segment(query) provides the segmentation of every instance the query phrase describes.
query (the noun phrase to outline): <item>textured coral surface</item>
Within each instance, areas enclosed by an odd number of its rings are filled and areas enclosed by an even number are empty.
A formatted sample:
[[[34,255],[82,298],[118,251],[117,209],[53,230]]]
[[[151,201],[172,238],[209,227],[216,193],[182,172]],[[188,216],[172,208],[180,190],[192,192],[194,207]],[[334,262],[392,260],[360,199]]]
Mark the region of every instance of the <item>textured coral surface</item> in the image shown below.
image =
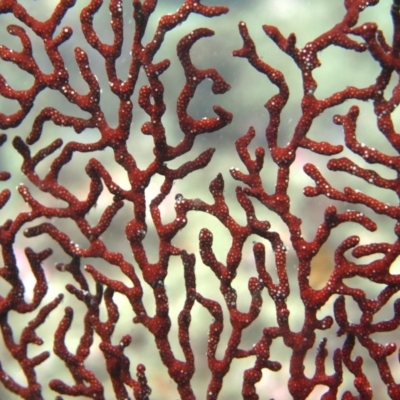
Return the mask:
[[[400,189],[400,1],[381,0],[308,1],[306,8],[297,1],[115,0],[0,0],[0,247],[0,399],[235,399],[400,399],[399,331],[400,319],[400,212],[399,201]]]

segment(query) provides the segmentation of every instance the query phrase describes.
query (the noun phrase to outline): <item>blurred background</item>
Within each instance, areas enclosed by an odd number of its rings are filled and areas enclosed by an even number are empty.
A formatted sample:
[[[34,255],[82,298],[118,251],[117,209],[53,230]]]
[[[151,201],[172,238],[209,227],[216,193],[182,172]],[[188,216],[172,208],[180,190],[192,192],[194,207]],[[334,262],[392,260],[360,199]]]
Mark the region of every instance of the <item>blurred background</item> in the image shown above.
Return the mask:
[[[243,47],[237,26],[241,20],[245,22],[263,60],[283,73],[290,89],[290,98],[282,114],[279,130],[279,145],[284,145],[290,140],[301,114],[302,83],[300,72],[291,58],[281,52],[262,30],[262,24],[277,26],[285,37],[295,31],[299,49],[342,20],[345,10],[342,0],[203,0],[202,4],[230,6],[229,14],[210,19],[194,14],[168,34],[153,62],[169,58],[171,65],[161,78],[165,88],[166,111],[163,120],[169,145],[178,144],[182,137],[176,114],[176,103],[186,79],[176,54],[178,40],[196,28],[207,27],[215,31],[215,36],[199,40],[190,51],[193,63],[198,69],[215,68],[231,86],[231,90],[223,95],[213,95],[210,81],[202,81],[187,111],[196,119],[214,116],[212,106],[217,104],[234,114],[232,123],[219,131],[197,137],[194,147],[188,154],[167,164],[176,168],[211,146],[217,150],[208,166],[175,183],[173,190],[160,207],[164,224],[175,219],[174,203],[176,194],[213,202],[207,186],[221,172],[225,181],[225,194],[231,215],[241,224],[246,223],[245,214],[236,200],[235,187],[239,184],[229,175],[229,168],[234,167],[246,172],[236,152],[235,140],[245,134],[251,125],[256,129],[256,137],[249,147],[252,153],[258,145],[266,148],[266,156],[262,174],[265,190],[269,193],[274,190],[277,169],[267,149],[265,131],[269,118],[264,105],[278,90],[267,78],[253,69],[244,58],[232,58],[232,52]],[[311,241],[328,205],[334,204],[340,212],[350,208],[365,213],[378,224],[378,231],[369,232],[352,222],[337,227],[313,261],[310,283],[316,289],[324,287],[332,270],[334,249],[349,235],[360,235],[362,245],[375,242],[394,242],[393,221],[359,205],[339,203],[322,196],[306,199],[302,188],[315,185],[303,170],[304,163],[315,163],[332,186],[339,190],[349,186],[393,206],[399,204],[395,194],[378,188],[360,179],[341,172],[331,172],[326,167],[329,157],[317,155],[306,150],[299,150],[291,170],[289,191],[292,213],[302,218],[303,236]],[[52,337],[67,305],[76,309],[73,324],[67,335],[67,345],[73,353],[83,331],[83,312],[79,313],[80,302],[65,290],[66,283],[76,284],[71,275],[54,269],[57,263],[69,263],[69,258],[47,234],[28,240],[20,231],[14,244],[20,271],[26,288],[25,299],[30,301],[35,280],[23,249],[28,246],[38,251],[51,247],[54,253],[43,263],[50,290],[41,304],[46,304],[61,292],[65,295],[63,302],[37,331],[46,342],[41,346],[29,346],[29,357],[53,349]],[[27,137],[35,118],[43,107],[52,106],[70,115],[88,116],[58,92],[47,89],[40,93],[31,112],[18,127],[7,131],[9,138],[0,149],[0,170],[12,172],[12,179],[0,183],[0,189],[10,188],[12,195],[10,201],[0,212],[1,223],[29,209],[16,190],[16,185],[23,183],[39,201],[49,206],[62,207],[62,203],[32,185],[21,171],[22,158],[12,146],[13,136]],[[227,309],[219,289],[219,281],[200,259],[198,237],[200,229],[206,227],[214,233],[213,249],[219,261],[224,262],[232,241],[225,227],[209,215],[190,212],[187,225],[173,240],[173,244],[196,255],[197,290],[204,296],[216,300],[224,307],[225,327],[216,355],[222,358],[231,332]],[[180,396],[160,360],[153,340],[144,327],[132,323],[133,313],[128,301],[122,295],[114,294],[121,315],[113,337],[115,345],[127,333],[132,336],[132,343],[126,350],[134,375],[137,363],[145,363],[152,399],[176,399]],[[367,52],[362,54],[331,47],[320,54],[321,67],[313,72],[318,85],[314,95],[321,100],[349,86],[364,87],[374,84],[380,68]],[[110,90],[102,57],[87,44],[81,31],[79,13],[89,0],[77,0],[75,7],[68,12],[57,32],[70,25],[75,33],[60,48],[71,78],[70,83],[80,93],[87,93],[86,84],[81,77],[73,53],[75,47],[79,46],[89,53],[90,66],[98,78],[102,90],[101,103],[110,127],[116,127],[118,102]],[[317,141],[344,144],[343,127],[332,124],[333,115],[346,113],[353,104],[361,108],[357,128],[357,140],[386,154],[395,155],[393,149],[378,130],[372,104],[352,100],[330,109],[315,119],[308,136]],[[126,173],[115,161],[111,149],[100,152],[74,155],[73,159],[61,172],[59,181],[81,200],[87,197],[89,180],[84,170],[89,158],[97,158],[124,189],[130,187]],[[271,230],[278,231],[287,248],[287,266],[291,287],[289,302],[291,331],[300,331],[304,321],[304,308],[299,296],[297,284],[297,258],[291,246],[288,230],[280,218],[254,201],[258,218],[271,221]],[[198,399],[205,398],[210,375],[206,357],[208,327],[213,317],[197,303],[192,310],[191,341],[197,358],[193,387]],[[277,338],[271,347],[271,360],[282,362],[282,369],[277,372],[265,371],[257,389],[261,399],[290,399],[287,384],[291,351]],[[248,311],[251,297],[247,288],[248,279],[256,274],[252,245],[261,240],[267,248],[267,270],[276,281],[274,254],[268,242],[256,236],[248,238],[234,286],[238,294],[238,310]],[[176,357],[184,359],[178,340],[177,318],[185,299],[182,261],[172,256],[166,281],[172,326],[169,336]],[[152,137],[141,134],[140,127],[149,119],[137,104],[139,88],[148,82],[142,71],[133,99],[134,113],[128,147],[140,167],[145,168],[153,160]],[[133,215],[131,204],[125,204],[102,237],[109,250],[121,252],[127,261],[135,265],[124,231],[126,223]],[[65,142],[94,143],[101,137],[97,129],[89,129],[78,135],[71,129],[46,123],[42,137],[31,149],[32,155],[59,137]],[[248,349],[260,339],[264,326],[277,326],[274,303],[263,290],[264,305],[259,318],[244,332],[241,348]],[[56,398],[47,385],[55,376],[72,385],[73,379],[60,360],[54,354],[36,369],[45,399]],[[309,378],[314,375],[316,350],[321,339],[328,337],[326,371],[333,374],[332,353],[345,340],[336,336],[338,326],[334,324],[329,330],[318,333],[315,345],[308,355],[305,372]],[[255,357],[234,361],[218,399],[240,398],[243,372],[254,364]],[[130,1],[123,0],[124,30],[123,54],[118,61],[118,78],[127,79],[134,24]],[[390,44],[392,32],[389,0],[381,0],[378,6],[366,8],[358,24],[369,21],[377,23]],[[25,90],[33,84],[32,76],[0,58],[0,72],[13,89]],[[375,399],[387,395],[375,365],[364,348],[358,345],[351,355],[364,357],[364,369],[373,387]],[[86,364],[104,382],[106,399],[114,399],[96,337]],[[143,43],[151,42],[160,16],[177,11],[183,0],[160,0],[149,21]],[[0,44],[19,52],[22,47],[18,38],[7,33],[8,24],[23,25],[14,16],[3,13],[0,17]],[[47,20],[58,2],[50,0],[19,0],[37,20]],[[95,17],[95,27],[101,39],[108,44],[113,40],[107,0]],[[29,28],[25,27],[32,41],[34,56],[43,72],[50,73],[53,69],[41,41]],[[0,336],[0,359],[5,370],[21,384],[26,384],[25,378],[5,347]],[[53,219],[52,223],[65,232],[82,248],[89,244],[72,220]],[[158,235],[148,212],[148,232],[144,241],[150,263],[158,260]],[[83,259],[81,265],[90,264],[113,279],[127,280],[117,268],[97,259]],[[351,287],[362,287],[370,298],[375,298],[384,287],[357,277],[346,281]],[[94,226],[113,197],[105,188],[95,209],[86,217]],[[11,312],[9,318],[17,342],[23,328],[37,314],[21,315]],[[161,176],[154,176],[146,192],[148,204],[158,193],[163,180]],[[11,114],[18,110],[18,103],[0,96],[0,113]],[[395,295],[373,321],[393,318]],[[347,297],[349,319],[358,323],[361,313],[356,303]],[[151,316],[155,309],[152,289],[144,285],[146,309]],[[346,389],[356,395],[351,374],[345,372],[340,397]],[[338,157],[347,156],[363,168],[373,168],[346,148]],[[58,151],[38,165],[37,172],[43,178]],[[379,343],[398,342],[398,332],[374,336]],[[393,375],[399,377],[400,369],[396,352],[389,359]],[[374,169],[385,178],[395,178],[393,171],[376,164]],[[319,399],[328,388],[318,385],[308,399]],[[333,315],[334,296],[318,316]],[[17,398],[8,393],[0,385],[0,400]],[[0,280],[0,296],[8,293],[9,285]],[[363,264],[376,258],[372,256],[357,260],[348,254],[350,260]],[[396,82],[394,78],[385,94],[388,99]],[[85,273],[91,289],[95,288],[93,278]],[[392,121],[399,123],[399,110],[393,113]],[[390,271],[397,274],[400,266],[395,263]],[[36,220],[25,227],[34,226],[45,221]]]

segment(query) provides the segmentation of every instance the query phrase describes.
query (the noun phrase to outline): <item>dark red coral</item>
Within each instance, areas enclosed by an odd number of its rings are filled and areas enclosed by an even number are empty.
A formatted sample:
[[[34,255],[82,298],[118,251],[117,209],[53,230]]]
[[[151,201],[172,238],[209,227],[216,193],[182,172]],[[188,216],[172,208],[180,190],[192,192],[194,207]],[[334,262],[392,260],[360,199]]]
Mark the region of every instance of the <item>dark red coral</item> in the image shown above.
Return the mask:
[[[22,48],[19,52],[5,45],[0,46],[0,58],[30,75],[34,81],[27,90],[16,90],[0,74],[0,95],[19,104],[16,112],[0,113],[1,146],[10,135],[13,147],[22,158],[21,171],[27,180],[16,189],[30,211],[21,210],[15,219],[3,217],[0,235],[3,262],[0,275],[9,288],[0,293],[0,324],[4,345],[27,379],[23,385],[7,373],[6,356],[0,365],[0,380],[4,389],[26,399],[43,399],[42,386],[35,369],[49,358],[49,352],[28,356],[29,344],[43,344],[37,331],[66,295],[75,299],[79,308],[66,307],[55,331],[53,353],[64,363],[73,383],[54,377],[48,384],[53,392],[63,395],[105,400],[105,382],[87,366],[96,339],[115,399],[150,399],[151,383],[146,375],[146,359],[131,367],[127,349],[132,346],[131,326],[122,337],[115,330],[122,313],[117,304],[116,295],[126,298],[135,324],[141,324],[156,344],[159,356],[182,399],[195,399],[192,383],[197,357],[190,330],[194,307],[202,306],[213,319],[208,328],[207,358],[210,375],[205,398],[216,399],[227,382],[225,378],[235,359],[255,360],[243,373],[242,397],[249,400],[269,396],[257,388],[265,370],[279,371],[285,362],[289,364],[288,390],[294,399],[306,399],[319,384],[327,388],[322,399],[337,399],[346,374],[352,376],[353,388],[341,394],[343,399],[373,399],[371,379],[360,356],[353,358],[355,344],[363,347],[376,367],[389,398],[400,398],[400,386],[387,358],[397,351],[396,342],[380,343],[377,334],[397,332],[400,324],[399,292],[400,277],[391,271],[400,252],[400,208],[347,186],[343,190],[314,162],[305,163],[304,172],[315,184],[302,188],[305,198],[324,196],[332,203],[323,210],[323,218],[310,241],[305,239],[304,222],[310,215],[296,215],[289,189],[295,163],[302,151],[328,157],[327,170],[354,176],[377,188],[389,190],[399,199],[400,143],[394,113],[400,101],[400,3],[395,0],[391,10],[394,34],[390,45],[375,23],[358,23],[361,11],[377,4],[379,0],[346,0],[343,20],[300,49],[294,33],[285,37],[276,26],[263,25],[264,34],[297,65],[302,82],[301,115],[286,146],[278,145],[284,108],[290,99],[286,74],[272,67],[273,61],[260,57],[245,22],[238,23],[243,46],[232,54],[245,60],[278,90],[265,103],[269,116],[265,134],[267,146],[249,150],[257,132],[252,127],[236,141],[236,152],[246,169],[231,168],[230,174],[239,184],[235,197],[246,218],[244,224],[239,223],[227,200],[222,170],[209,185],[212,202],[175,195],[175,215],[170,222],[163,222],[160,209],[173,193],[173,185],[208,166],[215,153],[212,147],[195,156],[190,153],[199,135],[219,131],[230,123],[234,115],[222,107],[214,104],[215,117],[194,118],[188,110],[200,85],[210,79],[213,94],[225,94],[231,87],[215,68],[199,69],[193,61],[193,45],[214,34],[210,28],[198,28],[181,37],[176,48],[185,79],[177,99],[176,114],[182,137],[174,145],[163,120],[167,107],[162,76],[171,66],[170,60],[155,61],[167,35],[195,13],[210,18],[228,13],[228,7],[204,5],[198,0],[185,0],[175,13],[160,16],[151,40],[144,38],[159,5],[156,0],[132,1],[133,28],[128,73],[120,79],[116,64],[122,55],[125,27],[122,0],[109,0],[113,43],[104,43],[95,27],[94,18],[104,4],[101,0],[92,0],[80,11],[80,24],[85,41],[103,60],[109,89],[117,103],[117,119],[114,125],[106,119],[101,84],[95,74],[93,61],[83,46],[74,48],[74,60],[87,89],[76,88],[60,49],[74,34],[72,27],[62,25],[66,14],[78,5],[72,0],[60,0],[48,20],[38,21],[16,0],[1,0],[0,15],[12,14],[19,24],[7,26],[7,32],[20,40]],[[320,54],[331,46],[368,54],[380,67],[370,86],[343,88],[325,98],[318,98],[315,71],[321,65]],[[348,235],[332,250],[333,270],[319,289],[310,284],[311,269],[336,227],[353,222],[371,233],[377,229],[374,214],[393,220],[396,241],[361,244],[358,235]],[[69,261],[57,263],[56,270],[70,274],[73,283],[65,286],[66,291],[47,303],[43,300],[51,284],[43,266],[52,253],[54,245],[38,252],[26,246],[25,253],[35,281],[32,299],[26,301],[17,244],[20,232],[33,243],[45,234]],[[94,157],[84,165],[90,187],[82,200],[60,179],[65,168],[80,155],[108,150],[130,183],[124,187],[106,164]],[[211,226],[202,228],[197,237],[186,240],[199,242],[199,257],[176,244],[176,239],[194,214],[206,213],[226,229],[231,241],[225,261],[220,261],[215,249],[220,237],[214,237]],[[378,129],[394,150],[394,155],[360,143],[356,136],[359,113],[356,101],[372,102]],[[343,128],[345,146],[311,138],[309,133],[316,118],[347,101],[348,113],[335,116],[333,122]],[[303,325],[298,331],[291,328],[288,299],[291,291],[287,242],[296,259],[297,289],[304,308]],[[131,206],[132,218],[124,222],[124,241],[133,257],[131,261],[124,253],[111,250],[102,236],[113,225],[125,204]],[[237,278],[249,238],[255,238],[252,251],[253,275],[246,282],[250,300],[246,311],[238,309]],[[141,134],[151,137],[153,154],[143,169],[130,149],[130,140],[136,143],[139,127],[134,115],[134,97],[148,119],[140,125]],[[318,334],[335,326],[337,335],[345,338],[331,356],[332,373],[326,372],[329,338],[323,338],[316,349],[314,375],[305,374],[305,360],[317,341]],[[183,306],[171,304],[165,283],[175,258],[179,258],[184,269]],[[100,134],[98,140],[64,142],[60,136],[44,146],[46,124],[51,123],[57,137],[57,127],[68,127],[85,136],[94,130]],[[77,116],[51,106],[34,109],[42,92],[55,91],[82,112]],[[201,292],[196,284],[199,268],[208,267],[217,280],[223,304]],[[177,357],[170,344],[171,307],[178,307],[178,339],[184,359]],[[25,314],[37,311],[16,342],[9,318],[14,313]],[[40,39],[53,70],[43,72],[33,52],[32,32]],[[363,287],[352,287],[346,280],[356,277],[384,286],[376,298],[371,298]],[[66,338],[77,315],[83,322],[83,332],[74,352],[67,344]],[[268,220],[259,219],[255,203],[277,216],[287,229],[289,240]],[[244,349],[241,343],[249,328],[260,321],[264,328],[252,348]],[[271,360],[271,346],[279,338],[292,353],[289,360]],[[101,210],[97,223],[91,224],[88,217],[107,190],[111,201]],[[159,244],[150,254],[144,243],[151,219]],[[58,221],[71,221],[87,243],[83,247]],[[216,356],[225,324],[232,328],[222,357]],[[359,322],[349,321],[348,298],[356,303],[361,313]],[[27,134],[12,130],[24,123],[33,112],[37,113]],[[393,302],[393,318],[381,321],[376,315]],[[158,192],[149,198],[148,189],[155,176],[163,179]],[[367,169],[364,163],[386,167],[395,177],[386,179],[377,169]],[[273,249],[275,280],[268,265],[266,243]],[[5,188],[0,194],[0,209],[9,203],[11,191]],[[154,299],[154,314],[145,300],[145,291],[149,286]],[[333,314],[321,317],[319,311],[333,300]],[[277,316],[275,325],[263,324],[263,318],[272,312]],[[341,208],[342,204],[363,206],[369,212]],[[270,172],[264,162],[269,154],[277,170]],[[0,181],[7,181],[17,171],[0,172]],[[39,195],[41,191],[56,201],[47,206]],[[365,162],[359,164],[345,155],[338,157],[345,150]],[[265,294],[274,303],[275,311],[264,307]],[[266,190],[265,176],[276,184],[274,190]],[[50,165],[45,175],[37,171],[46,160]],[[118,271],[125,279],[116,278],[109,271]],[[389,95],[387,90],[392,79],[397,79]],[[372,255],[374,261],[356,262]],[[100,267],[100,261],[107,265],[107,273]],[[139,83],[143,74],[147,84]]]

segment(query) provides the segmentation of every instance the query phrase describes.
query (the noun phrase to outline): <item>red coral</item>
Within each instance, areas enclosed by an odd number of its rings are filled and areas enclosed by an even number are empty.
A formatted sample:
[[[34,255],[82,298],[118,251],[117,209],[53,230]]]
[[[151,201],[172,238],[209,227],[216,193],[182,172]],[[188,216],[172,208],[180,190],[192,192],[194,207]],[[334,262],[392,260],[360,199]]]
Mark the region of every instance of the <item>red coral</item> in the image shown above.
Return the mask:
[[[17,0],[0,1],[1,23],[21,46],[11,44],[10,36],[1,31],[0,58],[33,82],[23,89],[4,74],[0,75],[0,94],[5,103],[0,114],[0,145],[11,152],[15,160],[4,163],[0,180],[9,182],[21,172],[24,180],[14,193],[7,188],[0,192],[3,221],[0,232],[3,265],[0,269],[0,326],[5,350],[0,353],[0,380],[5,397],[11,392],[25,399],[43,399],[48,393],[94,399],[147,399],[157,382],[154,363],[136,356],[141,346],[136,340],[152,338],[162,363],[182,399],[195,399],[195,374],[208,364],[207,390],[198,395],[210,399],[221,398],[229,373],[241,359],[247,362],[240,380],[243,399],[254,399],[280,396],[270,382],[262,386],[263,374],[288,369],[286,389],[295,400],[321,394],[323,399],[371,399],[379,395],[400,399],[400,389],[392,356],[397,350],[396,337],[400,323],[400,278],[395,269],[400,249],[399,196],[400,144],[395,115],[400,99],[400,1],[392,3],[393,38],[390,44],[376,23],[359,23],[361,11],[378,4],[378,0],[344,0],[343,20],[300,48],[294,33],[285,36],[276,26],[263,25],[264,34],[295,64],[302,86],[300,98],[301,112],[286,146],[280,143],[290,96],[288,73],[274,66],[274,59],[259,55],[245,22],[238,23],[243,44],[232,56],[243,58],[276,90],[274,95],[260,88],[268,114],[265,147],[253,127],[236,140],[236,152],[246,169],[230,168],[230,175],[237,181],[235,209],[223,179],[224,165],[211,164],[222,156],[211,147],[194,156],[194,148],[201,134],[214,133],[208,140],[214,143],[236,115],[217,105],[212,106],[216,117],[201,116],[203,104],[194,113],[190,106],[209,79],[213,94],[224,94],[232,88],[215,68],[200,69],[196,63],[213,56],[211,48],[202,55],[197,46],[215,33],[209,28],[198,28],[180,35],[177,46],[178,66],[172,68],[170,59],[158,59],[170,35],[195,14],[208,18],[226,15],[228,7],[203,5],[199,0],[185,0],[175,13],[165,14],[157,0],[109,1],[112,42],[107,44],[96,24],[96,15],[104,10],[103,0],[91,0],[80,12],[80,21],[72,28],[64,23],[79,6],[74,0],[60,0],[47,19],[38,19]],[[376,76],[369,72],[370,84],[339,87],[329,96],[321,96],[316,69],[324,66],[323,54],[334,46],[349,54],[364,53],[379,67]],[[360,102],[370,102],[380,135],[391,148],[360,143]],[[185,79],[176,97],[176,126],[172,130],[167,119],[172,103],[164,94],[168,72],[183,69]],[[201,187],[207,176],[197,174],[212,165],[215,172],[209,188],[213,201],[177,192],[181,181]],[[313,131],[320,117],[346,103],[343,114],[332,117],[345,136],[342,142],[327,133],[331,123],[324,124],[317,141]],[[193,337],[208,322],[198,319],[210,315],[205,362]],[[51,338],[39,329],[44,324],[53,336],[53,348],[33,356],[31,344],[44,345]],[[180,304],[167,288],[167,280],[181,275]],[[199,215],[208,215],[200,230],[197,238],[187,226]],[[63,364],[63,373],[49,369],[45,378],[39,372],[51,359]],[[363,235],[381,228],[394,240],[385,242]],[[220,247],[226,238],[213,232],[222,226],[229,242],[225,261],[221,261]],[[83,38],[67,58],[65,49],[80,29]],[[306,153],[303,169],[313,184],[298,183],[299,164]],[[312,197],[326,198],[328,202],[313,209],[305,204]],[[42,46],[51,68],[47,73],[36,47]],[[110,242],[106,237],[122,226],[124,235]],[[203,290],[208,285],[206,270],[217,285],[218,290]],[[289,355],[282,358],[273,348],[281,343]],[[24,375],[25,383],[10,366],[12,359]],[[65,127],[81,134],[81,140],[72,140]],[[55,310],[63,299],[67,303],[62,317]],[[368,188],[362,193],[351,185],[363,181]],[[162,215],[165,207],[173,208],[171,197],[175,197],[174,214]],[[394,193],[392,204],[376,190]],[[68,343],[71,333],[79,338],[75,349]],[[172,333],[175,325],[180,350],[176,351]],[[244,100],[239,99],[244,115],[251,114]],[[73,174],[66,183],[63,174],[72,165]],[[76,318],[82,322],[80,332],[72,327]],[[226,326],[231,328],[221,356]],[[131,39],[130,57],[126,53],[127,35]],[[116,107],[117,117],[110,121],[111,107]],[[380,313],[388,306],[394,310],[383,317]],[[118,65],[122,58],[127,71],[122,73]],[[310,356],[315,368],[311,375],[308,370]],[[338,180],[343,178],[348,186],[339,189]],[[103,375],[96,373],[97,364],[103,364]],[[342,236],[332,244],[332,238],[338,230]],[[27,276],[34,280],[30,295]],[[354,307],[359,310],[359,321],[354,320]],[[136,102],[145,114],[136,115]],[[178,259],[184,273],[176,273]],[[379,285],[379,292],[373,295],[372,285]],[[57,95],[63,99],[64,106],[57,105]],[[30,314],[26,326],[21,314]],[[20,198],[27,204],[19,206],[15,198]],[[317,228],[311,226],[323,214]],[[244,62],[233,58],[223,63]],[[56,269],[47,262],[54,257]],[[154,181],[162,180],[154,192]],[[255,340],[249,347],[247,337]],[[252,253],[247,245],[253,240]],[[197,257],[191,250],[198,246]]]

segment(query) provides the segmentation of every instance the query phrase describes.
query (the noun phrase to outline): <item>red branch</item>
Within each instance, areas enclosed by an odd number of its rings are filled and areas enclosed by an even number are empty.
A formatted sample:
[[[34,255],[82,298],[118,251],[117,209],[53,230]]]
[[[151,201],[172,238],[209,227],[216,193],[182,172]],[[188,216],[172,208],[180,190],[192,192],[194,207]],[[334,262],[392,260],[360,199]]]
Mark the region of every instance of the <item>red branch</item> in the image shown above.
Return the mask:
[[[296,215],[288,187],[293,180],[293,167],[302,150],[328,157],[327,169],[353,176],[400,197],[400,134],[396,131],[394,113],[400,102],[400,0],[394,0],[391,11],[394,34],[390,43],[375,23],[358,23],[361,11],[377,4],[378,0],[344,0],[346,11],[342,20],[300,49],[293,33],[285,37],[276,26],[263,25],[264,33],[296,64],[302,79],[301,115],[286,146],[277,145],[284,109],[290,98],[287,76],[264,57],[260,57],[245,22],[238,23],[243,46],[232,54],[245,60],[278,90],[265,103],[269,116],[265,134],[267,146],[248,150],[257,133],[252,126],[236,142],[236,151],[247,171],[231,168],[230,175],[239,183],[235,196],[246,217],[244,226],[238,222],[225,197],[223,171],[208,185],[213,202],[176,195],[175,215],[169,223],[162,222],[160,208],[173,193],[173,184],[208,166],[216,150],[211,148],[185,162],[199,135],[219,131],[230,123],[234,115],[220,106],[213,106],[216,117],[193,118],[187,110],[201,82],[211,80],[214,95],[226,93],[231,87],[215,68],[200,69],[192,63],[192,46],[215,33],[207,28],[196,29],[180,38],[176,51],[185,76],[176,105],[176,114],[182,135],[180,143],[173,145],[163,119],[167,108],[162,76],[170,67],[170,60],[155,61],[167,35],[195,13],[209,18],[228,13],[228,7],[203,5],[200,0],[185,0],[177,12],[160,17],[153,36],[144,44],[152,16],[160,5],[154,0],[132,0],[134,24],[128,74],[120,79],[116,63],[122,55],[124,35],[123,1],[109,0],[113,38],[111,45],[103,42],[94,27],[94,18],[104,1],[92,0],[80,11],[80,26],[87,44],[103,59],[110,90],[118,100],[118,119],[114,127],[106,120],[101,85],[93,71],[94,62],[84,46],[74,48],[74,60],[87,89],[74,86],[60,48],[74,35],[73,28],[63,25],[66,14],[78,5],[74,0],[60,0],[47,21],[36,20],[17,0],[0,0],[0,15],[12,14],[19,23],[6,28],[23,46],[19,52],[6,45],[0,46],[0,59],[27,73],[34,81],[28,90],[14,89],[0,73],[0,97],[15,101],[19,109],[7,114],[0,111],[0,146],[8,139],[23,160],[20,168],[26,180],[17,190],[29,209],[8,220],[5,210],[13,193],[7,189],[0,191],[0,207],[3,211],[0,240],[3,263],[0,269],[1,279],[9,285],[0,294],[0,325],[3,343],[9,354],[0,362],[1,389],[29,400],[43,399],[43,384],[37,376],[37,367],[51,357],[48,351],[30,357],[30,347],[44,344],[37,331],[60,304],[64,296],[74,297],[80,308],[66,307],[56,326],[52,355],[63,362],[72,379],[67,382],[54,375],[46,385],[57,394],[100,400],[106,398],[104,381],[87,366],[88,357],[95,351],[97,339],[115,399],[150,399],[152,382],[146,376],[146,359],[131,368],[126,349],[133,345],[130,333],[118,338],[114,328],[121,317],[115,294],[124,297],[130,305],[134,324],[141,324],[155,342],[160,358],[182,399],[195,399],[192,383],[197,357],[189,329],[195,305],[203,307],[214,319],[208,328],[207,355],[209,374],[206,399],[217,399],[234,359],[255,360],[243,373],[242,397],[249,400],[269,397],[258,386],[264,370],[279,371],[285,362],[289,364],[288,390],[294,399],[306,399],[319,384],[325,386],[324,399],[373,399],[371,378],[361,356],[354,357],[356,345],[361,346],[374,364],[390,399],[400,399],[400,384],[388,359],[397,349],[396,342],[381,343],[378,333],[398,332],[400,321],[400,276],[390,271],[400,253],[400,208],[347,186],[341,191],[327,173],[312,161],[304,165],[304,172],[314,183],[303,188],[304,197],[325,197],[332,203],[324,209],[324,216],[311,240],[305,240],[303,221],[309,215]],[[320,53],[332,46],[367,54],[380,67],[369,87],[350,86],[323,99],[316,96],[318,84],[313,72],[321,66]],[[316,289],[309,283],[312,265],[337,226],[353,222],[371,233],[377,229],[376,213],[393,221],[395,241],[361,244],[358,235],[346,236],[331,253],[334,268],[321,288]],[[80,153],[94,153],[108,149],[130,183],[124,189],[108,167],[92,157],[84,167],[90,183],[86,197],[80,200],[59,178],[67,165]],[[184,229],[193,214],[207,213],[229,232],[231,243],[224,262],[216,255],[212,227],[203,227],[198,236],[200,258],[174,243],[179,232]],[[174,257],[179,257],[184,267],[184,303],[178,315],[178,338],[184,359],[175,356],[169,337],[171,326],[170,298],[164,285]],[[355,101],[371,102],[379,131],[394,150],[395,156],[365,145],[357,139],[357,124],[360,111]],[[313,139],[308,135],[315,120],[329,109],[347,102],[349,112],[335,116],[333,122],[342,127],[345,146]],[[102,237],[124,205],[130,205],[134,215],[125,223],[125,239],[134,260],[109,249]],[[26,301],[17,236],[22,234],[28,239],[46,235],[51,247],[38,251],[26,246],[25,253],[35,281],[32,299]],[[142,169],[127,145],[139,134],[133,111],[135,95],[148,120],[141,125],[141,134],[151,137],[153,156]],[[45,264],[57,245],[69,261],[57,264],[57,272],[70,275],[75,284],[66,284],[66,292],[49,301],[45,300],[51,282]],[[252,257],[253,275],[247,282],[251,300],[246,311],[239,311],[235,284],[249,238],[255,238]],[[255,203],[275,214],[287,228],[297,267],[297,289],[291,287],[288,266],[288,250],[282,235],[271,221],[259,219]],[[331,356],[332,373],[326,373],[329,338],[322,339],[316,351],[314,376],[305,375],[305,362],[320,333],[336,327],[336,335],[345,337]],[[206,296],[195,284],[199,269],[208,267],[215,275],[224,304]],[[77,117],[54,107],[35,108],[43,91],[56,92],[82,112]],[[57,138],[45,146],[44,124],[69,128],[89,138],[84,143]],[[292,290],[297,290],[304,307],[303,325],[297,332],[291,326],[288,299]],[[150,216],[158,238],[157,261],[151,263],[143,241],[148,236]],[[83,320],[83,332],[74,351],[65,342],[75,316]],[[52,68],[50,72],[43,71],[34,54],[32,36],[40,39]],[[106,189],[113,196],[94,226],[87,218]],[[244,349],[240,341],[256,321],[265,327],[252,348]],[[16,341],[10,319],[13,313],[34,315]],[[373,299],[363,287],[352,287],[347,280],[356,277],[381,285],[382,291]],[[291,352],[290,360],[275,360],[270,357],[271,347],[278,337]],[[368,169],[342,154],[346,150],[368,164],[387,167],[395,178],[386,178],[376,169]],[[80,246],[58,221],[72,222],[87,241],[87,246]],[[26,378],[24,385],[7,371],[7,357],[12,357]],[[352,299],[362,312],[359,322],[349,321],[347,299]],[[225,324],[232,327],[222,358],[216,356]],[[158,193],[151,199],[146,191],[155,175],[164,179]],[[266,294],[275,305],[276,325],[263,322],[273,311],[262,304]],[[266,245],[268,241],[273,251],[277,280],[269,272]],[[99,268],[100,261],[118,270],[126,279],[112,277]],[[154,315],[144,300],[144,287],[150,287],[154,296]],[[393,317],[383,321],[377,314],[386,304],[393,304]],[[353,388],[340,393],[345,374],[352,376]],[[0,181],[10,180],[17,172],[7,165],[8,172],[0,172]],[[35,114],[29,132],[14,130]],[[269,153],[276,168],[276,176],[263,164]],[[339,207],[344,203],[363,206],[367,213]],[[321,317],[320,310],[333,301],[333,314]],[[275,183],[275,191],[267,190],[263,182],[266,175]],[[56,200],[52,206],[43,204],[40,191]],[[46,175],[37,171],[45,160],[50,165]],[[97,141],[91,141],[89,132],[95,130],[101,135]],[[391,94],[387,90],[392,79],[396,81]],[[107,310],[105,319],[99,315],[103,306]],[[370,255],[374,261],[357,262]],[[148,84],[138,83],[142,74]]]

